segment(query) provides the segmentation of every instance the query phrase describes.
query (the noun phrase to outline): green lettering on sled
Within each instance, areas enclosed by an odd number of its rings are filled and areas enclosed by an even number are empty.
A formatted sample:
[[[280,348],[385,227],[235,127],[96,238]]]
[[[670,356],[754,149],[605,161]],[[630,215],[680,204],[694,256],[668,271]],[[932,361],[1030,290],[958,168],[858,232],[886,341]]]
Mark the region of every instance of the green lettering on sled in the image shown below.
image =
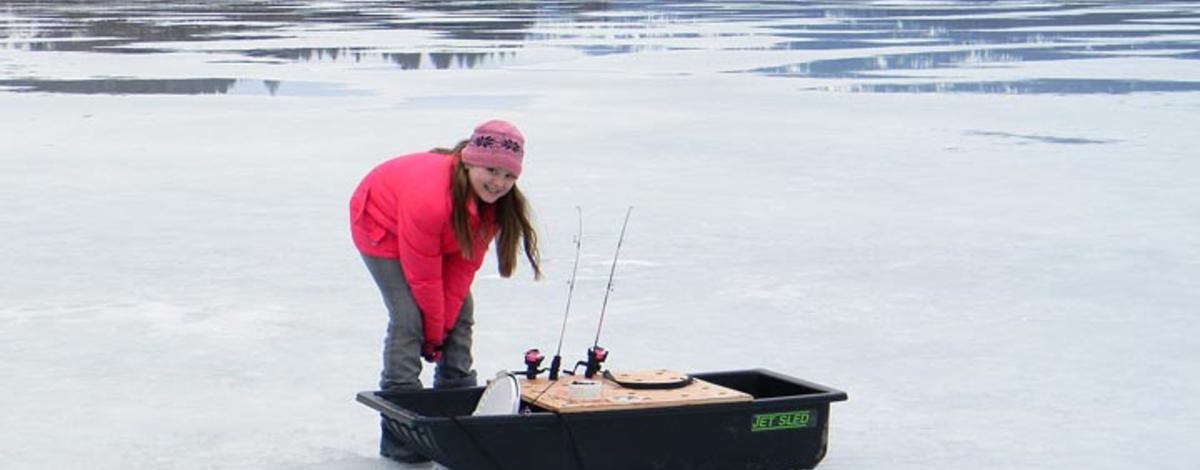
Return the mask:
[[[760,414],[752,416],[752,422],[751,431],[753,432],[808,428],[816,425],[815,415],[812,410],[798,410],[788,412],[764,414]]]

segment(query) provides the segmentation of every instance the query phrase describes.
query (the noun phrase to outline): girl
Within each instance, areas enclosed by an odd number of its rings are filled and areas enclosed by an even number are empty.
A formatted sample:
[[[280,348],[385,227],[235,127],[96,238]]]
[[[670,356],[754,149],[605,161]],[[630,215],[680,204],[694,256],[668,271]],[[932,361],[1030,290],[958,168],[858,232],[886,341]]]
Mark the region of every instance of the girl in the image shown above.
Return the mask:
[[[473,304],[469,288],[493,238],[497,240],[496,252],[500,276],[510,277],[515,268],[519,244],[533,268],[535,280],[541,276],[536,234],[530,222],[528,203],[515,184],[521,172],[525,138],[511,123],[494,119],[476,127],[471,138],[450,149],[440,149],[397,157],[378,165],[365,176],[350,200],[351,237],[381,292],[390,317],[384,344],[380,389],[387,390],[420,388],[421,358],[435,365],[434,388],[469,387],[477,384],[471,353]],[[428,460],[404,447],[383,423],[380,454],[406,463]]]

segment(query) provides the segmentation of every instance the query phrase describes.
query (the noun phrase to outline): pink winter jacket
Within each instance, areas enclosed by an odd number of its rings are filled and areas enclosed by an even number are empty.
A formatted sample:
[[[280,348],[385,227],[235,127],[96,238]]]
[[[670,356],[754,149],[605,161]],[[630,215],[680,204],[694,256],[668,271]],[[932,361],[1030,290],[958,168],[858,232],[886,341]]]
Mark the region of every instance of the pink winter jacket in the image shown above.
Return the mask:
[[[350,218],[352,237],[357,249],[365,255],[398,259],[413,296],[422,314],[425,342],[440,345],[455,323],[476,272],[480,267],[489,244],[497,232],[490,206],[484,206],[482,214],[471,197],[468,203],[469,222],[472,232],[484,235],[475,238],[472,245],[473,259],[464,259],[452,228],[450,183],[453,167],[453,156],[434,153],[418,153],[397,157],[380,164],[366,175],[355,191],[350,202]]]

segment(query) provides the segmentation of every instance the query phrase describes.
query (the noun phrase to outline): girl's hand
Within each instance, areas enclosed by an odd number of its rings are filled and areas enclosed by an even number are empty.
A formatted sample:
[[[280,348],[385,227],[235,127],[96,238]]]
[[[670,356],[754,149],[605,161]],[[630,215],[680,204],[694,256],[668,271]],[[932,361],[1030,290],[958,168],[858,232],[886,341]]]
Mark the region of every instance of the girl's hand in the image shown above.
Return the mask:
[[[422,349],[422,357],[426,362],[435,363],[440,359],[442,353],[441,349],[443,345],[430,342],[424,342]]]

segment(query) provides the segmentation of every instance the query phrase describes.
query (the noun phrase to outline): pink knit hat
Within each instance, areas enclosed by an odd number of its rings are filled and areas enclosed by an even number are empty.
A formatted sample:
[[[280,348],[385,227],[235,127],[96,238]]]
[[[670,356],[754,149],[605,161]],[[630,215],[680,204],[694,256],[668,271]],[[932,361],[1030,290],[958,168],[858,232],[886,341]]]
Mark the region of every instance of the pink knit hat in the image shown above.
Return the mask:
[[[518,129],[510,123],[502,120],[490,120],[476,127],[467,145],[462,151],[462,161],[467,164],[486,167],[501,168],[517,176],[521,173],[524,147],[524,138]]]

